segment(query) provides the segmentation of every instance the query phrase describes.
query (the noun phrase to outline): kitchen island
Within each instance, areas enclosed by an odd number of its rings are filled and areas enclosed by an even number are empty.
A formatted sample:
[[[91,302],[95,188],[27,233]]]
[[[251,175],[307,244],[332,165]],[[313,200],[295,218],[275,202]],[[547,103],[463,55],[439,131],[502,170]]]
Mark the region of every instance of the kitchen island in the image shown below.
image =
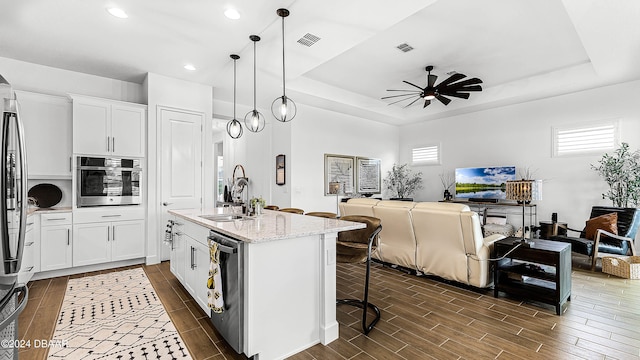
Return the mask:
[[[239,217],[224,213],[222,208],[207,210],[193,209],[168,211],[174,218],[174,234],[186,234],[187,242],[193,243],[188,252],[186,243],[174,235],[172,245],[172,271],[202,307],[202,292],[206,293],[206,281],[202,281],[204,274],[201,268],[210,268],[198,255],[197,247],[207,243],[206,234],[210,231],[233,239],[242,244],[241,260],[243,267],[241,276],[243,305],[240,330],[241,344],[237,350],[250,357],[256,355],[260,359],[283,359],[319,343],[325,345],[338,338],[338,325],[336,318],[336,240],[337,232],[364,228],[365,224],[267,210],[261,215],[253,217]],[[223,293],[226,308],[233,308],[230,297],[234,293],[230,290],[229,298]],[[188,274],[201,269],[201,276]],[[173,256],[174,252],[180,252],[184,255]],[[227,284],[222,288],[231,289],[231,284]],[[189,278],[198,280],[190,282]]]

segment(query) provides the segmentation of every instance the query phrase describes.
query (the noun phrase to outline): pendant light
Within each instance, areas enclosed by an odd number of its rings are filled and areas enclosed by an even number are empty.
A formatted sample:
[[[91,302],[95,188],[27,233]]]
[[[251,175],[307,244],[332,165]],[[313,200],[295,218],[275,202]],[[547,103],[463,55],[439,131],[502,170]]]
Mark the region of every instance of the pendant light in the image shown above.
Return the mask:
[[[245,125],[249,131],[254,132],[259,132],[263,130],[265,126],[265,119],[263,115],[257,110],[256,105],[256,44],[261,38],[256,35],[250,35],[250,40],[253,41],[254,50],[253,53],[254,57],[253,74],[254,77],[253,110],[249,112],[245,115],[244,120]]]
[[[226,128],[228,133],[231,138],[236,139],[240,138],[242,136],[243,132],[242,126],[240,122],[236,118],[236,63],[240,56],[235,54],[230,55],[234,62],[234,77],[233,100],[233,119],[228,122]]]
[[[282,39],[283,45],[282,49],[283,57],[282,65],[283,69],[283,95],[275,99],[272,104],[271,109],[272,113],[277,120],[283,122],[291,121],[296,115],[297,109],[294,101],[286,96],[285,89],[285,64],[284,31],[284,18],[290,14],[287,9],[282,8],[277,10],[277,14],[282,18]]]

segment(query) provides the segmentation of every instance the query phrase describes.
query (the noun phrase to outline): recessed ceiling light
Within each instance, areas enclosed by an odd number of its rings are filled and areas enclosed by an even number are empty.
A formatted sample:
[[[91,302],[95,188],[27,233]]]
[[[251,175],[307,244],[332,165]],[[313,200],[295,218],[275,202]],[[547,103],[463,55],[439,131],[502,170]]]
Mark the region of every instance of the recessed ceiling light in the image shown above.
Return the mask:
[[[185,70],[194,71],[197,69],[191,64],[188,64],[184,65]]]
[[[224,12],[224,14],[228,19],[236,20],[240,18],[240,14],[239,13],[236,9],[230,8]]]
[[[112,15],[116,17],[124,19],[129,17],[128,16],[125,12],[125,11],[119,8],[108,8],[107,11]]]

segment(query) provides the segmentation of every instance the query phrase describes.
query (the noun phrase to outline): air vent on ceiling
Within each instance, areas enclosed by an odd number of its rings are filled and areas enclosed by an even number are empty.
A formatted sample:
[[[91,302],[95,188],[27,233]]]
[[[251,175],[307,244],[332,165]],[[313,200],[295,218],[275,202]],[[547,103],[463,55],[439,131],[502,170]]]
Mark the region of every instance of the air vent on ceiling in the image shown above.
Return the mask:
[[[404,52],[408,52],[414,49],[413,47],[406,43],[403,43],[395,47]]]
[[[305,46],[309,47],[316,43],[318,41],[322,39],[317,36],[309,33],[308,33],[304,35],[304,36],[297,40],[297,42]]]

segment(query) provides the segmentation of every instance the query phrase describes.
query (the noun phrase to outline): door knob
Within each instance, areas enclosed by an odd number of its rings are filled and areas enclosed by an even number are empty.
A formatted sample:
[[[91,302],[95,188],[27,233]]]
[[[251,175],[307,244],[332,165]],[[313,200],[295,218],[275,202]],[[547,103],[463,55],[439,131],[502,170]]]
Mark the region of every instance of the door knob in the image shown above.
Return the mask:
[[[173,204],[168,202],[163,202],[162,204],[163,206],[167,206],[171,204]]]

